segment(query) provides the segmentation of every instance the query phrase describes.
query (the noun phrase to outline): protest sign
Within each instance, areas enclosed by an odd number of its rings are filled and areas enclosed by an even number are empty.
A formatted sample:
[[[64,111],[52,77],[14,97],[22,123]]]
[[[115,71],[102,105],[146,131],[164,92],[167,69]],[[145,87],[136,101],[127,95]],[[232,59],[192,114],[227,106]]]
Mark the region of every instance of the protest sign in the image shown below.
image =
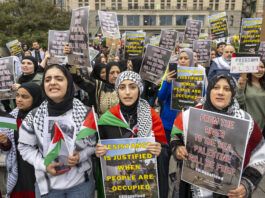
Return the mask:
[[[49,64],[62,64],[66,62],[66,60],[65,62],[66,57],[63,52],[64,46],[65,44],[69,42],[69,31],[65,31],[49,30],[48,41],[48,50],[50,54]]]
[[[236,188],[239,186],[241,178],[247,141],[248,132],[250,125],[249,121],[217,113],[194,108],[190,108],[187,131],[185,133],[186,141],[186,148],[188,152],[188,159],[183,161],[182,174],[181,179],[189,183],[209,190],[219,194],[227,195],[228,191]]]
[[[239,52],[245,52],[254,54],[258,50],[260,42],[260,36],[261,30],[262,18],[243,18],[242,21],[240,37],[240,41]]]
[[[176,41],[178,36],[178,32],[174,30],[166,29],[162,30],[161,29],[161,34],[160,38],[159,47],[167,49],[171,51],[174,51],[175,49]]]
[[[15,85],[15,73],[14,69],[15,69],[14,61],[14,57],[3,57],[5,58],[0,58],[0,100],[12,99],[15,98],[15,91],[12,91],[11,88],[14,83]]]
[[[89,53],[90,61],[93,61],[99,53],[99,51],[94,49],[93,47],[89,47]]]
[[[160,39],[160,35],[156,35],[158,36],[153,36],[150,38],[149,39],[149,44],[153,46],[159,46]]]
[[[184,42],[187,43],[192,43],[193,41],[198,39],[199,37],[200,32],[201,32],[202,25],[202,21],[198,20],[187,19],[186,24],[184,36]]]
[[[259,47],[258,54],[260,57],[261,61],[265,61],[265,42],[261,42]]]
[[[117,14],[116,12],[112,12],[98,11],[98,13],[101,29],[104,37],[108,38],[119,39],[121,37],[120,34],[118,22],[117,18]]]
[[[21,44],[18,40],[15,40],[11,41],[7,43],[6,44],[7,47],[11,55],[12,56],[16,56],[21,60],[22,60],[23,52],[21,45]]]
[[[211,35],[211,39],[214,40],[221,38],[229,37],[228,36],[228,30],[227,17],[226,12],[223,12],[209,16],[209,20]]]
[[[143,60],[140,71],[139,73],[143,80],[146,80],[155,84],[157,84],[164,74],[165,71],[170,59],[171,55],[172,52],[169,50],[154,46],[148,45],[147,46]]]
[[[89,53],[88,35],[89,11],[89,7],[82,7],[72,10],[72,14],[70,27],[69,40],[69,44],[72,50],[72,53],[68,55],[68,61],[70,65],[78,65],[80,69],[80,72],[82,76],[86,77],[91,73],[92,69],[91,64],[90,66]]]
[[[204,85],[204,70],[201,68],[195,67],[191,67],[179,66],[177,67],[178,75],[176,79],[172,81],[171,100],[171,109],[177,110],[181,110],[186,108],[190,106],[194,106],[198,97],[202,97]]]
[[[211,56],[210,58],[211,50],[211,41],[209,40],[195,40],[197,41],[193,41],[193,51],[197,53],[198,63],[204,66],[208,67],[210,64]]]
[[[231,62],[230,73],[257,73],[259,68],[260,57],[254,54],[234,54],[232,58],[231,57]]]
[[[148,144],[156,140],[152,137],[148,138],[135,138],[115,139],[101,140],[101,144],[106,145],[108,152],[101,159],[102,174],[103,178],[105,194],[105,198],[133,197],[144,197],[155,198],[159,197],[158,183],[157,170],[157,163],[155,155],[148,152],[146,148]]]
[[[135,57],[139,56],[142,57],[144,49],[145,43],[145,39],[146,33],[144,32],[126,32],[125,35],[125,58],[126,60]]]

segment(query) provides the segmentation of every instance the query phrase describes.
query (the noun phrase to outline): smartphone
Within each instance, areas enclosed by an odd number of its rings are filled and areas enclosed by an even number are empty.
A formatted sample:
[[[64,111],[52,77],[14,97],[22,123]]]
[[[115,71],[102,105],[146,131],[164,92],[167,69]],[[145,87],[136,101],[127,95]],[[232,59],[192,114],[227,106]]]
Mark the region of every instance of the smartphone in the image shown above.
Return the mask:
[[[172,72],[170,71],[175,71],[176,73],[174,76],[174,78],[177,78],[177,64],[175,63],[169,63],[169,71]]]
[[[56,173],[61,174],[68,172],[70,169],[70,167],[66,165],[61,165],[63,166],[57,166],[55,167]]]

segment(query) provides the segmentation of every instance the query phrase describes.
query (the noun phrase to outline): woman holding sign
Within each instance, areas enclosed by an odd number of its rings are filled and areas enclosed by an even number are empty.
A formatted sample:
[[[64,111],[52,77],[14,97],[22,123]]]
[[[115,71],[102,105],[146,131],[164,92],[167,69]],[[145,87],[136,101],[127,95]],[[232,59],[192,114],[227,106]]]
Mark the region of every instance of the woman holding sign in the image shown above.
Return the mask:
[[[260,131],[256,123],[254,123],[250,115],[241,109],[235,99],[236,89],[236,84],[230,75],[226,74],[213,77],[209,83],[205,103],[196,107],[206,110],[235,117],[241,119],[249,120],[249,129],[248,134],[249,134],[245,156],[243,170],[239,188],[232,189],[228,192],[227,196],[231,198],[244,197],[249,197],[257,186],[265,172],[265,163],[264,148],[265,150],[264,140]],[[175,157],[179,160],[186,160],[189,156],[185,146],[183,135],[186,131],[188,122],[187,118],[189,111],[188,110],[178,115],[174,123],[174,127],[171,134],[172,138],[171,141],[172,151]],[[210,191],[188,184],[181,180],[179,193],[180,197],[186,197],[184,198],[192,197],[192,194],[203,195],[202,197],[227,197],[223,195],[218,195]]]
[[[265,138],[265,107],[264,103],[265,99],[265,67],[265,63],[260,61],[259,68],[259,72],[257,73],[242,74],[238,80],[238,84],[237,99],[239,103],[253,118],[257,123],[259,126],[262,131],[263,129],[263,135]]]
[[[42,85],[46,100],[40,106],[29,113],[22,123],[20,129],[18,149],[24,160],[34,166],[37,185],[35,193],[37,197],[45,195],[45,197],[55,197],[60,198],[62,197],[85,198],[94,196],[94,180],[91,174],[91,156],[94,152],[95,138],[94,134],[84,139],[76,139],[74,135],[79,135],[82,123],[88,112],[87,108],[78,100],[74,98],[74,87],[72,77],[68,70],[64,67],[59,65],[51,65],[45,68]],[[62,125],[59,125],[59,121],[54,123],[51,128],[45,124],[49,119],[66,121],[76,130],[64,131]],[[65,164],[57,161],[61,156],[65,156]],[[69,142],[74,144],[70,145],[73,150],[64,149],[69,146]],[[69,150],[67,154],[61,155],[61,152]]]
[[[157,156],[162,156],[164,151],[163,145],[166,145],[167,143],[162,123],[160,119],[155,110],[151,108],[147,101],[139,98],[143,91],[143,84],[140,75],[132,71],[125,71],[120,74],[117,79],[115,85],[115,89],[118,95],[119,99],[119,104],[114,106],[104,114],[103,114],[98,122],[99,126],[99,134],[101,139],[116,139],[123,138],[146,137],[155,137],[156,142],[150,144],[147,149],[151,153]],[[165,191],[161,190],[161,187],[166,184],[168,179],[167,175],[163,174],[164,169],[163,164],[159,164],[160,159],[158,159],[159,168],[158,173],[160,177],[160,197],[165,197]],[[107,151],[106,146],[101,144],[97,144],[96,149],[96,155],[99,157],[105,155]],[[118,120],[119,125],[115,124],[115,120]]]

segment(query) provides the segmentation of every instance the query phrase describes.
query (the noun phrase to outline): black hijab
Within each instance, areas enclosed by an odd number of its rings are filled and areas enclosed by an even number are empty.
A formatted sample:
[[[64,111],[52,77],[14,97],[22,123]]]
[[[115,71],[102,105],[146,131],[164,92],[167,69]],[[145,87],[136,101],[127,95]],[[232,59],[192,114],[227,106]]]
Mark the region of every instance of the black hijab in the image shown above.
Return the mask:
[[[44,95],[46,99],[48,102],[48,115],[51,116],[59,116],[63,114],[69,110],[73,108],[74,89],[74,86],[72,77],[66,67],[54,64],[54,65],[47,66],[44,71],[42,82],[42,88],[44,91]],[[67,91],[64,97],[63,101],[59,102],[61,103],[56,103],[50,98],[46,95],[44,87],[45,77],[46,74],[48,70],[53,69],[51,68],[56,68],[62,71],[63,75],[66,77],[67,81]]]
[[[22,83],[20,87],[17,89],[23,88],[27,90],[33,99],[32,105],[31,105],[29,109],[24,110],[20,109],[18,112],[18,114],[17,118],[19,118],[24,119],[28,113],[30,111],[35,108],[39,106],[43,100],[41,87],[37,84],[32,82],[27,82],[29,83]]]
[[[207,110],[219,113],[226,114],[230,106],[232,106],[234,103],[234,99],[236,92],[236,83],[232,76],[229,74],[220,74],[222,75],[217,75],[212,78],[211,77],[211,82],[210,80],[207,88],[206,99],[206,100],[204,104],[204,109]],[[210,93],[212,89],[213,89],[216,84],[220,79],[226,79],[230,87],[231,93],[232,91],[231,101],[229,105],[225,108],[221,110],[217,109],[212,103],[210,97]]]
[[[91,74],[94,78],[98,80],[105,81],[105,80],[100,77],[100,74],[103,68],[104,69],[105,68],[106,70],[106,64],[100,63],[97,64],[96,63]]]
[[[37,72],[38,68],[38,63],[36,59],[32,56],[26,56],[24,57],[23,57],[22,61],[25,60],[29,60],[33,63],[34,67],[34,72],[32,74],[28,74],[28,75],[23,74],[19,77],[18,82],[20,84],[24,83],[29,82],[34,78]]]

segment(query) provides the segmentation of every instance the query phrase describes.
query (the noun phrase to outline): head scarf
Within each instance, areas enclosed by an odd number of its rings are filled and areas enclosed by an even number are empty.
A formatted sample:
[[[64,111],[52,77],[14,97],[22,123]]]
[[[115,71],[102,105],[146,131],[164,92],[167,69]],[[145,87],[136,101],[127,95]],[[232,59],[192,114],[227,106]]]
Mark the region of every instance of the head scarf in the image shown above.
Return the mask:
[[[239,109],[238,103],[237,103],[235,98],[236,90],[236,83],[232,76],[229,74],[220,74],[222,75],[217,75],[212,78],[208,85],[207,89],[206,100],[204,104],[204,109],[207,110],[215,112],[220,113],[231,115],[235,115],[234,114],[235,109]],[[232,95],[230,104],[225,108],[221,110],[220,110],[213,106],[213,105],[210,98],[211,89],[212,90],[216,84],[220,79],[224,79],[227,80],[228,84],[229,84]]]
[[[91,74],[94,78],[98,80],[105,81],[105,80],[100,77],[100,74],[103,68],[104,69],[105,68],[106,70],[106,64],[100,63],[97,64],[96,63]]]
[[[34,57],[32,56],[26,56],[24,57],[23,57],[22,61],[25,60],[29,60],[33,63],[34,67],[34,72],[32,74],[28,74],[28,75],[23,74],[19,77],[18,82],[20,84],[27,82],[30,82],[35,76],[37,72],[38,68],[38,63]]]
[[[32,82],[27,82],[29,83],[22,83],[20,87],[17,89],[19,89],[23,88],[27,90],[33,99],[32,104],[29,109],[24,110],[20,109],[18,112],[18,118],[24,119],[30,110],[31,110],[39,106],[43,100],[41,87],[37,84]]]
[[[194,67],[195,66],[194,61],[193,54],[193,50],[189,48],[185,48],[181,49],[179,54],[184,53],[182,52],[186,52],[189,58],[189,67]]]
[[[49,116],[58,116],[63,114],[69,110],[72,109],[73,105],[74,91],[74,86],[72,77],[68,70],[67,71],[66,67],[58,65],[51,65],[47,67],[46,67],[44,71],[42,82],[42,88],[44,91],[44,95],[46,99],[48,102],[48,112]],[[56,68],[62,71],[67,80],[67,91],[64,97],[63,101],[62,101],[59,103],[55,103],[52,99],[47,96],[45,92],[44,87],[45,76],[48,70],[53,68]]]

